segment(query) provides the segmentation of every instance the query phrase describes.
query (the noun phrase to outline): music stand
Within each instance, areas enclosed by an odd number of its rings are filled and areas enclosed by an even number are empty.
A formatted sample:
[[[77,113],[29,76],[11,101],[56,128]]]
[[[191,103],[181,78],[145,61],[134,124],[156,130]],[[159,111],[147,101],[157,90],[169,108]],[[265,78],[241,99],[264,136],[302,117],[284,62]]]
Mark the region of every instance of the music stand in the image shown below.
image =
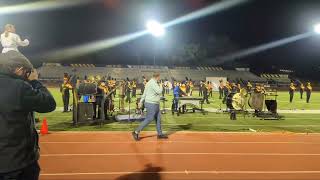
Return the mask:
[[[160,101],[161,100],[163,105],[163,109],[161,110],[161,114],[166,114],[165,103],[167,101],[165,97],[160,97]]]

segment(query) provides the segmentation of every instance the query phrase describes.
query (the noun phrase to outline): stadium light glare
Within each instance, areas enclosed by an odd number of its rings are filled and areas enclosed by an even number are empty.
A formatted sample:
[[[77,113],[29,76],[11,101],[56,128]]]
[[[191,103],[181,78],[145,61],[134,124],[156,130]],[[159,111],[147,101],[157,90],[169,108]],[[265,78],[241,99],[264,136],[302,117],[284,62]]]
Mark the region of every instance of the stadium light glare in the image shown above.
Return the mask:
[[[314,24],[314,32],[318,34],[320,34],[320,24],[316,24],[315,26]]]
[[[39,56],[47,59],[58,60],[62,60],[75,57],[80,56],[91,53],[101,50],[111,48],[151,33],[149,29],[145,30],[136,32],[124,35],[91,42],[84,44],[70,47],[66,47],[52,51],[46,52]],[[179,24],[184,23],[204,17],[213,14],[224,11],[231,8],[251,1],[249,0],[225,0],[227,1],[222,1],[201,9],[182,16],[165,23],[161,24],[156,22],[156,27],[160,27],[160,31],[157,29],[155,34],[159,34],[163,36],[165,33],[165,28],[173,26]],[[14,11],[8,9],[8,7],[0,7],[0,16],[4,10],[7,13],[17,13],[21,11]],[[62,1],[73,2],[77,0],[72,1],[62,0],[55,0],[60,2]],[[17,9],[26,9],[24,6]],[[153,22],[149,26],[153,27]],[[87,0],[81,0],[84,1],[89,1]],[[32,8],[32,12],[34,11]]]
[[[94,2],[99,2],[99,0],[72,0],[74,1],[68,0],[43,0],[41,1],[29,2],[18,4],[11,5],[7,6],[1,6],[1,2],[0,5],[0,15],[14,14],[19,13],[25,13],[32,12],[45,11],[57,9],[65,8],[87,4]]]
[[[163,37],[165,34],[165,29],[163,25],[158,22],[154,20],[148,20],[146,24],[146,27],[149,33],[156,37]]]

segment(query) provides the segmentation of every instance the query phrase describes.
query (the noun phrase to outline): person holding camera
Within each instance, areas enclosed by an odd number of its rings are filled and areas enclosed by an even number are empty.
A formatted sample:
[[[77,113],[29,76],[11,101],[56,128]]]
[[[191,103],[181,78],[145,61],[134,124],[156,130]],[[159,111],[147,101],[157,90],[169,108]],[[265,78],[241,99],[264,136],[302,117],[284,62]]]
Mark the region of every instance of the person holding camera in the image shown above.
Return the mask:
[[[56,107],[56,103],[53,97],[45,86],[42,85],[38,80],[38,74],[28,59],[20,53],[16,51],[8,51],[10,52],[0,54],[0,101],[3,103],[0,103],[0,179],[29,180],[35,180],[39,179],[40,168],[38,163],[39,155],[38,135],[35,126],[34,112],[43,113],[54,111]]]

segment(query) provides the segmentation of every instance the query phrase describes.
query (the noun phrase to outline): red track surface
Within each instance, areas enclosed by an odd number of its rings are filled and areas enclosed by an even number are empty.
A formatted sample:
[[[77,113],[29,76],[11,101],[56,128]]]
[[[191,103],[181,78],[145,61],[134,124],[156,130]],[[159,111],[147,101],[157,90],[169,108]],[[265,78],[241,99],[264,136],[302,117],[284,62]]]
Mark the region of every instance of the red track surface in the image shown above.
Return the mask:
[[[265,133],[261,134],[255,133],[186,133],[182,132],[169,135],[169,140],[159,140],[151,133],[141,134],[147,137],[138,142],[133,141],[130,132],[82,132],[80,133],[54,133],[41,137],[41,179],[63,180],[74,180],[78,179],[87,180],[109,179],[126,180],[152,180],[201,179],[234,180],[232,179],[255,180],[261,179],[268,180],[320,180],[320,134],[271,134]]]

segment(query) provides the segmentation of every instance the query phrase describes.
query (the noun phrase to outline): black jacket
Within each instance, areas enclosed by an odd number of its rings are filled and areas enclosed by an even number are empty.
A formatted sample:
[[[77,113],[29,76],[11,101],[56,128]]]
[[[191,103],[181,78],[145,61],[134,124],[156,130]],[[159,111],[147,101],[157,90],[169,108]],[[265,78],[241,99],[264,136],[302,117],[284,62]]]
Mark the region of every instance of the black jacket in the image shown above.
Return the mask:
[[[53,97],[47,89],[40,82],[35,80],[30,82],[26,82],[18,77],[12,75],[0,74],[0,173],[6,173],[24,168],[38,160],[39,156],[38,139],[38,135],[35,128],[34,117],[33,113],[36,112],[44,113],[54,111],[56,107],[56,103]]]

